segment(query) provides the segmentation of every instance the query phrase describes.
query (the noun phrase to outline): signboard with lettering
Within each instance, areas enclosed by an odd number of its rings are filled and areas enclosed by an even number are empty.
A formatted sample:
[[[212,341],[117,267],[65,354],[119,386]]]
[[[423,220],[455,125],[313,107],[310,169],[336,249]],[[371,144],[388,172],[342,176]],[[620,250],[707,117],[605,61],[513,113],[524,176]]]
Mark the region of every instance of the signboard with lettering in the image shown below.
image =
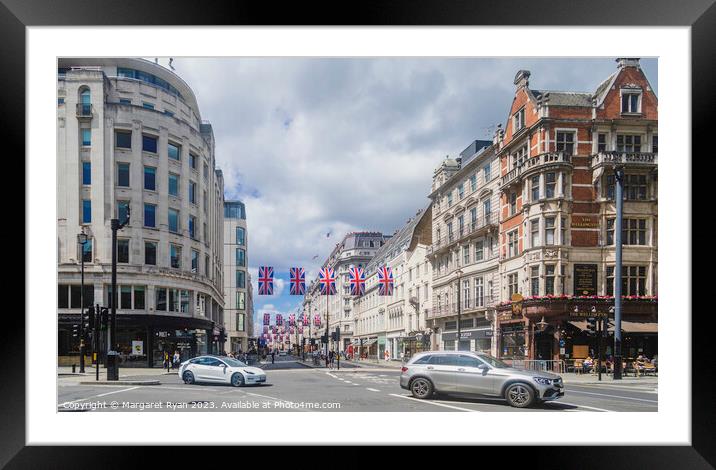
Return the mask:
[[[573,217],[572,216],[571,225],[572,228],[598,228],[599,224],[598,219],[594,216],[577,216]]]
[[[574,273],[573,277],[574,281],[573,288],[574,286],[574,295],[580,296],[593,295],[597,295],[597,272],[598,266],[595,264],[574,264]]]

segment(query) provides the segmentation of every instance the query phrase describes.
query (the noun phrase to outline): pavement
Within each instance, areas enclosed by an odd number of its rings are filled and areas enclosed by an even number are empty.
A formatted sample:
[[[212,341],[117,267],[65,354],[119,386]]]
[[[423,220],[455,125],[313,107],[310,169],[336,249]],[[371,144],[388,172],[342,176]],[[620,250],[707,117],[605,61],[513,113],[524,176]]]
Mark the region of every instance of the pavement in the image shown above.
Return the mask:
[[[502,398],[495,398],[452,395],[443,395],[427,400],[417,400],[399,386],[400,364],[379,365],[368,361],[341,361],[341,370],[303,364],[299,359],[282,357],[273,364],[260,364],[267,367],[267,383],[259,386],[234,387],[218,383],[195,385],[184,384],[175,372],[148,368],[120,369],[120,382],[158,381],[159,385],[127,385],[105,382],[104,369],[100,370],[100,378],[104,383],[94,383],[94,369],[89,367],[86,374],[58,375],[58,411],[273,411],[414,412],[555,412],[609,412],[634,411],[653,412],[658,410],[657,380],[653,377],[625,378],[621,381],[606,380],[606,374],[599,383],[596,376],[565,374],[565,396],[558,400],[523,409],[510,408]]]

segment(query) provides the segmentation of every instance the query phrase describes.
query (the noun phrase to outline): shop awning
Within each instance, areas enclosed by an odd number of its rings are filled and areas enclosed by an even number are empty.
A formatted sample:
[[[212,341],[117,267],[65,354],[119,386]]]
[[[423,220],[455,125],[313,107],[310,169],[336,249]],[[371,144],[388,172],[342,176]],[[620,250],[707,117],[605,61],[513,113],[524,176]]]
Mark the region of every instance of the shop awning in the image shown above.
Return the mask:
[[[626,333],[650,333],[654,334],[658,333],[658,323],[654,322],[640,322],[622,321],[621,324],[622,331]],[[587,330],[588,321],[569,321],[570,324],[581,330]],[[615,327],[611,326],[609,328],[609,332],[613,332]]]
[[[363,341],[362,346],[368,346],[378,341],[376,340],[378,339],[373,338],[375,339],[371,339],[365,340]],[[359,345],[360,347],[360,342]]]

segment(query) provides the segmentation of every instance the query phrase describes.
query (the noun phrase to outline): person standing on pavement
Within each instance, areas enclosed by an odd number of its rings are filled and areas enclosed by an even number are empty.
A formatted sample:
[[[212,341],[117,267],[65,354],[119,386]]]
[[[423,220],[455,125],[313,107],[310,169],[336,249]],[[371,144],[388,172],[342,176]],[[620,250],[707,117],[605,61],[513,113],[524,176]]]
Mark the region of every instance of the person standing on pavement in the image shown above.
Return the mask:
[[[168,373],[169,372],[170,372],[171,363],[168,352],[166,350],[164,353],[164,365],[166,368]]]
[[[271,359],[273,365],[275,361],[275,348],[271,350]]]
[[[178,368],[180,364],[180,355],[177,349],[175,351],[173,359],[173,368]]]

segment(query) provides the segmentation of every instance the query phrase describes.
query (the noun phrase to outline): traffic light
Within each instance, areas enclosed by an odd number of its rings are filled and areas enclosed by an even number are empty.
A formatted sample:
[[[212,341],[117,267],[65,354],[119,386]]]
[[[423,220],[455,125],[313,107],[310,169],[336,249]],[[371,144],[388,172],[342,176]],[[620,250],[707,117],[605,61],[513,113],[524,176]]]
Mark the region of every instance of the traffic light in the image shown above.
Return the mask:
[[[85,320],[85,324],[88,325],[84,328],[87,330],[94,329],[95,323],[95,308],[90,306],[87,310],[87,315]]]
[[[596,318],[591,317],[587,319],[587,325],[588,333],[591,334],[596,334],[597,330],[597,322]]]
[[[331,340],[334,342],[338,341],[337,340],[337,336],[336,332],[331,332]]]
[[[336,341],[340,341],[340,328],[338,325],[336,328]]]
[[[80,329],[78,324],[73,324],[72,327],[72,336],[76,338],[79,338]]]
[[[108,328],[109,320],[109,309],[106,307],[102,307],[100,316],[101,328],[102,330],[106,330]]]

